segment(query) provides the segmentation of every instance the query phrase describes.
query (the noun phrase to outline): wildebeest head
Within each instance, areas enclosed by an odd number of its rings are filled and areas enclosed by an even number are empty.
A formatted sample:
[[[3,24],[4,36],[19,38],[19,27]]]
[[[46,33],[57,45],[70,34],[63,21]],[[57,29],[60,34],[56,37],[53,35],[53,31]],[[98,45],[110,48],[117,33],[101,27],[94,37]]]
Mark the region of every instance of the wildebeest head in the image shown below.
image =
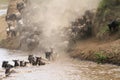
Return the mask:
[[[20,13],[25,7],[25,2],[27,1],[21,0],[23,1],[19,1],[17,4],[17,8]]]
[[[2,63],[2,67],[5,68],[7,67],[8,61],[3,61]]]
[[[6,21],[10,21],[8,20],[12,21],[16,20],[16,14],[9,14],[11,15],[6,15]]]

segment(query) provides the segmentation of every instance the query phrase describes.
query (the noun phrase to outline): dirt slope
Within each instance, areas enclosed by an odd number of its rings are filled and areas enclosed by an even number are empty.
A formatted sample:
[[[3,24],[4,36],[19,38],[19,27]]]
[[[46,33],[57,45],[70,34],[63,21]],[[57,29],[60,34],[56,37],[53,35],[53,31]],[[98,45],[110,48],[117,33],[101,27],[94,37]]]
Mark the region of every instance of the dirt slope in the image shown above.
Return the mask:
[[[5,32],[7,25],[5,21],[5,16],[0,16],[0,42],[1,40],[6,38],[6,30]]]

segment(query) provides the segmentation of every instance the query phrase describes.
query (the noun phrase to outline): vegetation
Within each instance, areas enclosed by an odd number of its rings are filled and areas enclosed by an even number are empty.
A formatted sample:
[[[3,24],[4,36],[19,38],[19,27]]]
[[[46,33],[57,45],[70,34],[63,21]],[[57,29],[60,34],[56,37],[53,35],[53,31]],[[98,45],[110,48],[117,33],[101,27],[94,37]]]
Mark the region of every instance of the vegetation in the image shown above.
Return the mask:
[[[107,24],[111,22],[112,20],[119,19],[120,17],[119,13],[120,15],[120,10],[119,12],[120,8],[120,0],[102,0],[99,5],[96,15],[95,22],[95,30],[94,28],[95,32],[95,34],[99,39],[99,37],[103,37],[103,38],[107,35],[102,35],[107,33],[108,34],[109,34],[108,30],[110,29],[107,28]],[[120,31],[118,32],[119,34],[120,32]]]
[[[106,39],[102,36],[106,36],[108,34],[109,30],[108,26],[106,24],[105,26],[100,28],[99,32],[97,34],[97,38],[100,40]]]
[[[97,63],[99,64],[100,63],[104,63],[107,58],[104,54],[103,52],[97,52],[95,55],[97,59]]]

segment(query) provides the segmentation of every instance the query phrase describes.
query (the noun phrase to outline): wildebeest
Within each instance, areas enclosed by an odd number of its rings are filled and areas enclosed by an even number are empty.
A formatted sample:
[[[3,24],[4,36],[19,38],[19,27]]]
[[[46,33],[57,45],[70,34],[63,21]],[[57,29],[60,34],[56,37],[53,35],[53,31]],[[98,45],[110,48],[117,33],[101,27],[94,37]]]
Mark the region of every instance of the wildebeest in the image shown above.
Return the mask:
[[[18,60],[13,60],[14,64],[14,67],[16,67],[20,66]]]
[[[20,67],[23,67],[24,65],[24,61],[20,61]]]
[[[3,61],[2,64],[2,68],[5,68],[5,74],[7,78],[9,76],[11,72],[10,71],[11,68],[13,68],[13,65],[9,64],[8,65],[8,61]]]
[[[50,48],[50,50],[45,52],[45,55],[46,59],[51,60],[53,53],[53,48]]]
[[[14,66],[10,64],[8,64],[8,61],[3,61],[2,64],[2,68],[7,68],[8,67],[12,68]]]
[[[28,62],[24,61],[20,61],[20,67],[25,67],[26,66]]]
[[[34,56],[33,55],[29,55],[28,58],[28,60],[30,64],[34,64],[35,60]]]
[[[17,28],[15,27],[19,24],[18,23],[22,18],[22,12],[21,14],[22,11],[25,7],[26,0],[10,0],[8,7],[6,18],[6,22],[7,22],[9,28],[11,28],[12,25],[14,28]],[[16,36],[16,34],[15,30],[11,30],[10,32],[12,36]],[[12,21],[12,24],[11,23]],[[7,34],[8,36],[8,33]]]
[[[12,26],[10,27],[11,37],[15,37],[17,33],[16,32],[15,27]]]
[[[3,61],[2,64],[2,68],[6,68],[7,67],[8,61]]]
[[[112,22],[108,24],[108,25],[110,32],[114,32],[118,31],[119,27],[119,22],[115,20],[112,21]]]
[[[46,59],[50,60],[50,58],[52,54],[52,52],[45,52],[45,55]]]
[[[6,68],[5,73],[6,77],[8,77],[9,76],[11,72],[10,71],[11,68],[7,67],[9,68]]]
[[[18,11],[22,13],[22,11],[25,7],[25,3],[24,2],[21,2],[17,3],[17,9],[20,10]]]
[[[42,62],[42,58],[40,57],[36,57],[36,65],[46,65],[44,64],[46,63]]]
[[[16,14],[9,14],[11,15],[6,15],[6,21],[10,20],[11,21],[17,20],[16,19]]]
[[[10,74],[12,72],[10,71],[12,67],[13,68],[14,67],[10,64],[7,64],[6,68],[5,69],[5,74],[7,78]]]
[[[7,37],[9,37],[10,33],[10,28],[8,28],[6,29]]]

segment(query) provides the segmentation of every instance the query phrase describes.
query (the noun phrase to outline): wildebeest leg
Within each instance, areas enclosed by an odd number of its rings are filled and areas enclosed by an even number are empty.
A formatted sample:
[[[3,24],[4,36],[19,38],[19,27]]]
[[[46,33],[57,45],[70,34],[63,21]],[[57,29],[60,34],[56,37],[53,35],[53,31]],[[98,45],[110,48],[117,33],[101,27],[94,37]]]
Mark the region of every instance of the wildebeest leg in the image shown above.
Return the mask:
[[[11,37],[13,37],[13,31],[11,31]]]
[[[33,59],[34,59],[33,55],[29,55],[28,58],[29,63],[32,64]]]
[[[39,65],[45,65],[45,63],[41,61],[40,60]]]
[[[16,31],[13,31],[14,38],[16,35]]]
[[[48,56],[48,52],[45,52],[45,57],[47,60]]]
[[[20,61],[20,66],[23,67],[24,66],[23,61]]]
[[[28,66],[26,65],[30,62],[24,62],[24,63],[23,67]]]
[[[112,31],[112,26],[109,26],[109,29],[111,33]]]
[[[20,66],[19,65],[18,60],[13,60],[14,62],[14,67]]]
[[[7,64],[5,70],[5,74],[7,78],[9,76],[11,72],[10,69],[14,67],[10,64]]]
[[[7,78],[10,74],[10,69],[12,68],[6,68],[5,73],[5,74]]]
[[[16,32],[15,31],[11,31],[11,37],[15,37],[16,36]]]
[[[10,31],[5,32],[7,33],[7,37],[9,37],[10,33]]]
[[[34,67],[36,64],[36,63],[33,59],[32,64]]]
[[[119,30],[118,29],[119,25],[116,24],[113,28],[114,33],[115,32]]]
[[[36,57],[36,62],[35,62],[37,66],[39,63],[39,61],[40,57]]]
[[[45,65],[45,63],[41,61],[41,58],[38,62],[39,67],[41,65]]]

